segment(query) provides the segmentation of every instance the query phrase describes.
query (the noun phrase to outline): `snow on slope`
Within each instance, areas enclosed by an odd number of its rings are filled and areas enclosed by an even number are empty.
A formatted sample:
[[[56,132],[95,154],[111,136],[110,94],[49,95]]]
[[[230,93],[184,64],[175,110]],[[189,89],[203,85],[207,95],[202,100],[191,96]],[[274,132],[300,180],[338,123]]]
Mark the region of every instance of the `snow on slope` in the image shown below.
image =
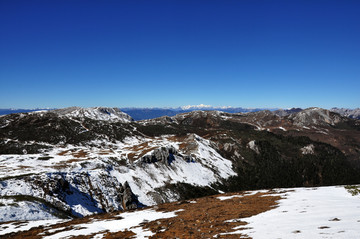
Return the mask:
[[[180,182],[200,186],[209,186],[218,180],[235,175],[235,173],[232,168],[232,163],[217,153],[215,149],[212,148],[209,141],[196,135],[195,136],[191,135],[190,138],[194,137],[196,148],[192,153],[197,162],[187,162],[181,158],[175,155],[175,160],[171,165],[161,164],[146,164],[141,167],[136,167],[132,169],[120,171],[112,171],[112,175],[116,177],[120,182],[127,181],[134,192],[139,195],[139,200],[146,205],[153,205],[157,203],[154,198],[149,192],[152,192],[154,188],[158,188],[170,183],[176,183]],[[166,138],[162,138],[159,142],[158,148],[160,146],[171,145],[179,151],[179,142],[167,142]],[[173,195],[169,194],[168,196],[171,202],[177,200],[177,195]],[[148,154],[152,153],[151,150]]]
[[[40,226],[48,226],[60,223],[65,221],[66,220],[53,219],[51,220],[47,220],[27,221],[17,221],[5,224],[0,224],[0,236],[3,235],[7,235],[5,234],[23,231],[26,231],[32,228],[34,228]]]
[[[113,122],[120,122],[124,123],[131,122],[132,118],[127,114],[123,112],[118,108],[96,107],[85,108],[75,107],[68,107],[70,108],[66,108],[49,111],[55,113],[61,116],[71,117],[84,118],[84,117],[89,118],[95,120],[99,120]]]
[[[360,232],[360,197],[352,195],[341,186],[334,186],[330,187],[308,188],[295,188],[253,191],[227,194],[220,196],[210,196],[176,203],[164,204],[151,208],[126,212],[121,212],[74,220],[55,220],[12,222],[0,224],[0,236],[17,231],[26,231],[33,227],[45,225],[37,231],[25,232],[25,235],[37,235],[43,238],[73,238],[80,235],[95,238],[104,238],[105,234],[109,232],[108,236],[114,236],[114,233],[130,231],[137,238],[148,238],[152,236],[156,238],[245,238],[251,237],[255,239],[270,238],[359,238]],[[257,208],[261,208],[263,204],[273,200],[273,204],[265,209],[256,212]],[[239,215],[254,215],[249,217],[239,217]],[[14,238],[24,238],[21,234]],[[48,226],[57,223],[57,225]]]
[[[5,205],[0,207],[1,211],[0,216],[0,222],[6,221],[21,220],[35,220],[56,219],[58,218],[51,214],[51,210],[44,205],[38,202],[19,202],[15,200],[11,199],[0,199],[0,204]]]
[[[127,181],[134,194],[138,196],[138,200],[145,205],[153,205],[161,202],[178,200],[180,196],[169,190],[162,194],[155,190],[171,183],[175,184],[180,182],[200,186],[208,186],[222,179],[235,175],[231,161],[224,158],[213,148],[210,141],[190,133],[185,140],[188,143],[192,145],[192,150],[184,152],[180,145],[185,141],[176,139],[171,135],[151,138],[145,137],[138,137],[128,138],[123,142],[110,143],[105,141],[90,142],[95,145],[105,145],[101,147],[91,147],[67,145],[66,147],[51,149],[41,154],[9,155],[0,155],[0,161],[4,166],[0,167],[0,178],[2,182],[0,186],[0,196],[11,196],[28,195],[61,204],[64,209],[68,209],[67,203],[74,214],[78,216],[101,212],[101,202],[90,202],[87,196],[89,186],[94,187],[101,192],[108,205],[108,210],[120,210],[119,205],[113,200],[116,196],[117,192],[111,185],[117,182],[123,184]],[[142,157],[151,154],[154,150],[165,147],[173,147],[182,155],[190,155],[195,160],[188,162],[178,155],[174,155],[175,160],[168,166],[167,162],[147,163],[142,163]],[[72,193],[60,201],[55,195],[48,195],[45,189],[36,186],[32,181],[36,180],[53,182],[59,178],[69,183]],[[12,219],[30,219],[36,217],[29,214],[27,218],[17,213]],[[5,220],[8,216],[1,214],[7,210],[1,210],[0,216]],[[85,178],[84,183],[76,183],[78,178]],[[21,179],[21,175],[27,175],[26,180]],[[0,208],[9,208],[8,203]],[[9,178],[9,171],[13,172]],[[92,186],[87,183],[91,181]],[[73,198],[78,198],[74,202]]]
[[[229,234],[246,234],[254,239],[261,238],[360,238],[360,197],[351,195],[343,186],[336,187],[302,188],[288,189],[286,193],[280,193],[284,198],[280,200],[279,207],[269,211],[247,218],[243,218],[240,220],[249,224],[236,228],[240,230]]]

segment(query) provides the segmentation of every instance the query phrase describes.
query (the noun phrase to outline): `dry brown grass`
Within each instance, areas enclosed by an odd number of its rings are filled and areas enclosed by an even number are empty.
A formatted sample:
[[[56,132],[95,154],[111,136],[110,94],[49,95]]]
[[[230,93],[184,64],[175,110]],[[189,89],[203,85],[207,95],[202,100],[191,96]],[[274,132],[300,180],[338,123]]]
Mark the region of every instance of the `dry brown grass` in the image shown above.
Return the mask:
[[[70,152],[70,150],[67,150],[63,151],[57,154],[60,156],[63,156]]]
[[[67,150],[59,152],[57,155],[62,156],[71,154],[73,157],[78,158],[83,158],[87,156],[89,154],[82,149],[78,151],[75,149],[69,149],[71,150]]]
[[[125,148],[125,149],[133,152],[135,153],[129,153],[127,156],[130,161],[134,161],[138,159],[149,152],[157,148],[155,147],[150,147],[148,142],[146,142],[130,147]]]
[[[155,233],[151,238],[211,238],[216,235],[220,238],[239,238],[240,234],[234,234],[220,235],[218,234],[233,232],[235,227],[241,225],[246,225],[246,223],[240,220],[232,222],[224,222],[233,219],[238,219],[249,217],[266,211],[276,206],[280,196],[273,196],[268,193],[258,193],[254,195],[245,195],[222,201],[217,198],[219,196],[210,196],[196,199],[196,203],[190,203],[190,201],[185,201],[163,204],[153,207],[156,211],[169,212],[179,210],[176,217],[161,219],[149,222],[142,223],[142,227]],[[103,220],[120,219],[121,213],[113,213],[101,214],[73,220],[55,225],[35,228],[28,231],[5,235],[3,238],[20,239],[26,238],[29,239],[39,239],[46,235],[47,236],[53,235],[60,231],[73,229],[80,224],[88,223],[94,220]],[[121,238],[132,238],[135,234],[130,231],[126,230],[112,233],[104,231],[104,238],[110,239]],[[91,238],[97,234],[72,237],[78,239],[86,239]],[[234,194],[224,194],[223,196],[229,196]],[[247,235],[241,235],[244,239]],[[57,228],[59,231],[52,231]]]
[[[33,168],[31,166],[21,165],[22,166],[17,166],[17,169],[24,169]]]
[[[84,158],[89,154],[83,150],[80,150],[80,151],[72,153],[72,155],[76,158]]]
[[[74,158],[72,159],[71,159],[64,161],[56,163],[55,165],[47,166],[45,167],[56,169],[62,169],[67,168],[72,164],[70,163],[76,162],[80,162],[89,160],[90,159],[78,158]]]
[[[115,152],[111,149],[106,149],[108,150],[102,150],[97,153],[97,154],[102,155],[107,155],[112,154]]]
[[[241,198],[234,198],[222,201],[216,198],[217,196],[204,197],[196,200],[197,203],[192,203],[182,202],[160,205],[158,210],[163,211],[172,211],[182,209],[185,211],[177,212],[178,216],[173,218],[163,219],[148,223],[145,227],[156,233],[152,238],[211,238],[216,235],[220,238],[239,238],[239,234],[218,235],[221,233],[226,233],[234,231],[233,228],[240,225],[246,225],[246,223],[241,221],[231,222],[224,222],[227,220],[249,217],[269,210],[277,204],[276,201],[281,197],[267,195],[263,193],[259,193],[251,196],[245,196]]]

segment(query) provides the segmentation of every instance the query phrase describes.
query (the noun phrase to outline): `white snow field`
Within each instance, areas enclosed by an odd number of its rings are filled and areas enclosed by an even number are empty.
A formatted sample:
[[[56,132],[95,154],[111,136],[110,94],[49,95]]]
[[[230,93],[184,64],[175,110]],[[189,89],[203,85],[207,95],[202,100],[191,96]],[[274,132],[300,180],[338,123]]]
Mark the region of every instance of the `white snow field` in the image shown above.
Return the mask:
[[[268,238],[330,238],[342,238],[351,239],[360,238],[360,196],[353,196],[342,186],[334,186],[330,187],[306,188],[284,189],[287,193],[281,193],[281,189],[277,190],[280,196],[285,197],[279,201],[279,206],[273,209],[251,217],[239,219],[248,223],[247,225],[237,227],[238,231],[233,232],[230,234],[245,234],[255,239]]]

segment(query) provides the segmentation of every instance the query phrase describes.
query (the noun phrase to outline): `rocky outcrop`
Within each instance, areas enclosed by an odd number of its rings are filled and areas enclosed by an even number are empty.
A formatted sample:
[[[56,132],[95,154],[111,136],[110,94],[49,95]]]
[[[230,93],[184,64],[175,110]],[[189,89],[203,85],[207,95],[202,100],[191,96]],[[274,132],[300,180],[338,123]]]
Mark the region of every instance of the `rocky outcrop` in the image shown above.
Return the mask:
[[[124,210],[129,209],[133,209],[138,208],[138,207],[140,204],[137,198],[132,191],[127,181],[126,181],[122,187],[121,185],[120,192],[120,198],[122,202],[122,206]],[[141,206],[143,206],[142,204]]]
[[[10,179],[2,181],[0,187],[1,196],[5,196],[9,198],[22,196],[27,200],[26,195],[30,195],[35,199],[45,200],[45,203],[61,212],[74,217],[80,217],[96,213],[107,212],[132,209],[145,206],[138,202],[137,196],[132,191],[127,181],[122,184],[115,178],[105,173],[96,173],[92,174],[86,173],[59,173],[53,173],[25,176],[18,178]],[[11,189],[20,186],[23,190],[13,190]]]
[[[171,147],[163,147],[155,149],[152,153],[147,155],[143,156],[141,162],[144,163],[152,163],[159,162],[164,163],[168,165],[170,165],[175,159],[174,155],[178,155],[178,153],[176,149],[174,147],[170,146]]]
[[[302,153],[302,154],[306,155],[307,154],[314,154],[314,145],[312,144],[305,146],[304,147],[300,149]]]
[[[255,140],[250,141],[247,145],[247,147],[254,151],[256,154],[260,154],[260,152]]]

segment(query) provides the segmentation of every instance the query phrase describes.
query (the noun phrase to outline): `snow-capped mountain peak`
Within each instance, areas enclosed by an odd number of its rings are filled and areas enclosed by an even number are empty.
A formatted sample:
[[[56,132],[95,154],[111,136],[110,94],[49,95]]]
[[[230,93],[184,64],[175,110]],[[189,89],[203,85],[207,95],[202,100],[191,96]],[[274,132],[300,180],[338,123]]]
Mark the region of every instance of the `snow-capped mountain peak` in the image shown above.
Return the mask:
[[[213,107],[210,105],[200,104],[198,105],[190,105],[179,107],[183,110],[196,109],[211,108]]]
[[[210,105],[200,104],[198,105],[190,105],[179,107],[183,110],[197,110],[197,109],[199,110],[204,109],[208,110],[209,108],[209,110],[218,109],[225,109],[234,108],[230,106],[225,106],[215,107]]]

